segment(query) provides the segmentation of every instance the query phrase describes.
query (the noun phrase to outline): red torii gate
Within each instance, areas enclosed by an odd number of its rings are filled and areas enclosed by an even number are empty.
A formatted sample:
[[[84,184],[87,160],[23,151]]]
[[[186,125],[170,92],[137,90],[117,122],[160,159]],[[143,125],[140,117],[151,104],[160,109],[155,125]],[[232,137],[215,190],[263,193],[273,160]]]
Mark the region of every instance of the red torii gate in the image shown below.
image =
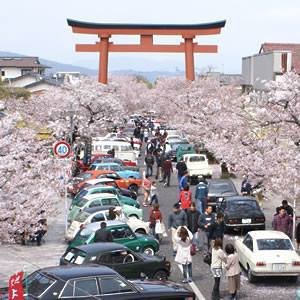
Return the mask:
[[[99,23],[91,23],[67,19],[68,25],[71,26],[74,33],[89,34],[97,34],[101,41],[91,44],[76,44],[75,49],[78,52],[99,52],[100,55],[98,81],[105,84],[107,83],[108,63],[108,56],[109,52],[152,52],[185,53],[186,80],[195,80],[194,61],[194,53],[217,53],[218,49],[217,45],[200,45],[193,41],[196,36],[203,35],[211,35],[220,34],[221,30],[225,25],[226,20],[210,23],[182,25],[168,24],[121,24]],[[153,44],[153,35],[181,35],[185,42],[176,45],[171,45]],[[140,44],[115,44],[109,40],[112,35],[140,35]]]

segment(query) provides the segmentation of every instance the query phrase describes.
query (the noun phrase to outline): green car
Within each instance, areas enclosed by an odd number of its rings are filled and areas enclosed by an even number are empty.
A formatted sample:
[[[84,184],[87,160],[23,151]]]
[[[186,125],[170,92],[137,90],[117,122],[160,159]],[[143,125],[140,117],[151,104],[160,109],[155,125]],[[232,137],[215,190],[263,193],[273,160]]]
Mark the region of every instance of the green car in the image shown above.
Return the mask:
[[[106,221],[107,225],[106,229],[112,233],[113,238],[113,242],[119,243],[124,245],[130,249],[135,252],[143,252],[149,255],[154,255],[159,249],[159,243],[154,237],[142,234],[134,233],[131,229],[127,224],[120,221],[112,220],[114,221]],[[68,249],[69,249],[85,244],[90,244],[94,242],[94,237],[95,233],[100,227],[100,222],[95,222],[89,224],[78,232],[72,242],[69,244]]]
[[[94,186],[87,188],[81,190],[72,200],[72,202],[70,206],[70,210],[79,203],[82,198],[88,195],[95,194],[104,193],[108,193],[112,194],[117,195],[118,199],[120,203],[136,207],[136,208],[140,208],[140,204],[135,200],[132,198],[121,195],[116,187],[112,186],[102,185],[98,186]]]
[[[176,159],[178,163],[181,159],[182,159],[184,154],[195,154],[196,152],[194,148],[194,145],[190,144],[183,144],[179,146],[178,147],[176,150]]]
[[[143,210],[140,208],[138,208],[124,204],[119,201],[118,196],[110,193],[100,193],[98,194],[94,194],[88,195],[84,197],[75,205],[73,207],[70,211],[68,217],[68,221],[70,222],[74,220],[80,212],[87,208],[89,208],[99,206],[110,206],[114,207],[118,206],[122,207],[122,209],[124,213],[127,217],[135,217],[141,219],[142,219],[143,215]]]

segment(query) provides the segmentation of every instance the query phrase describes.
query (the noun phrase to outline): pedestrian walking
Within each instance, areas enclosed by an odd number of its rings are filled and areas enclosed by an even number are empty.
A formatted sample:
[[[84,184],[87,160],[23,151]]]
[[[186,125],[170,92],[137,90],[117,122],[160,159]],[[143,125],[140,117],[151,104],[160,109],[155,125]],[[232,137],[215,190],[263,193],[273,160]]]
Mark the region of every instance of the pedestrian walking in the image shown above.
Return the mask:
[[[154,203],[158,203],[158,193],[156,183],[156,181],[152,181],[151,187],[150,190],[150,201],[149,205],[152,206],[153,201]]]
[[[177,246],[177,252],[175,258],[175,262],[182,265],[183,271],[183,278],[182,283],[185,283],[192,282],[192,257],[190,252],[191,245],[192,243],[187,230],[185,227],[181,227],[176,238]]]
[[[189,209],[188,209],[186,213],[187,217],[187,226],[190,231],[193,235],[192,243],[196,245],[196,249],[197,251],[201,249],[201,246],[199,236],[199,231],[198,233],[199,226],[198,222],[200,215],[199,211],[197,211],[195,202],[192,202]]]
[[[106,229],[107,227],[107,226],[106,222],[101,222],[100,225],[100,229],[98,229],[95,233],[94,240],[95,244],[97,242],[112,242],[113,240],[113,238],[111,232]]]
[[[157,180],[161,178],[161,171],[162,165],[164,158],[164,154],[160,149],[156,149],[154,150],[154,154],[156,165],[156,175],[155,177]]]
[[[130,139],[130,144],[132,149],[134,150],[134,141],[132,136]]]
[[[210,226],[209,233],[209,240],[213,242],[214,240],[219,239],[223,240],[225,228],[224,220],[224,216],[222,212],[218,212],[216,216],[216,221]]]
[[[179,197],[179,201],[181,205],[181,208],[185,210],[186,213],[188,209],[189,209],[192,202],[192,192],[190,190],[189,185],[186,185],[182,191],[180,193]]]
[[[170,186],[170,184],[171,174],[173,173],[173,169],[172,162],[169,156],[168,155],[164,161],[163,160],[162,166],[163,178],[164,186]]]
[[[187,169],[186,163],[182,160],[184,159],[182,157],[181,159],[178,163],[177,161],[176,168],[178,176],[178,185],[180,182],[181,178],[184,174]]]
[[[149,132],[147,128],[146,128],[144,132],[144,142],[147,144],[149,136]]]
[[[158,203],[154,203],[156,204],[153,204],[153,209],[151,209],[149,216],[149,225],[152,231],[153,236],[157,239],[159,240],[159,236],[156,232],[156,227],[158,222],[162,223],[162,216],[161,212],[159,208],[159,204]]]
[[[228,290],[231,297],[230,299],[234,300],[237,299],[236,296],[237,292],[240,288],[240,274],[241,270],[239,264],[239,258],[237,253],[235,250],[234,246],[230,243],[228,243],[225,247],[225,251],[227,255],[227,257],[225,266],[226,274],[228,281]]]
[[[292,206],[289,205],[287,200],[283,200],[282,202],[282,206],[286,211],[286,212],[289,216],[293,217],[294,211],[292,207]]]
[[[212,249],[211,265],[211,269],[214,279],[214,284],[212,292],[212,300],[219,300],[220,298],[220,289],[219,291],[221,277],[222,275],[222,264],[226,263],[226,256],[222,248],[222,242],[220,239],[216,239],[214,242]]]
[[[243,180],[241,186],[241,191],[242,195],[250,195],[252,188],[252,187],[251,183],[250,183],[247,175],[243,175]]]
[[[278,215],[275,215],[273,221],[272,225],[274,230],[281,231],[288,235],[290,237],[291,237],[292,229],[292,219],[286,212],[285,208],[281,207]]]
[[[202,175],[199,179],[199,182],[196,188],[195,196],[196,206],[200,214],[202,214],[203,213],[206,206],[207,199],[208,193],[208,187],[203,176]]]
[[[146,155],[145,159],[146,169],[146,175],[151,176],[152,176],[153,172],[154,158],[153,154],[149,152]]]
[[[151,188],[152,183],[151,182],[149,178],[149,175],[145,175],[145,179],[144,177],[142,185],[144,192],[144,197],[143,206],[146,207],[148,206],[149,199]]]
[[[206,247],[207,253],[210,249],[210,228],[213,223],[215,223],[215,216],[212,212],[212,207],[208,205],[204,213],[200,215],[199,220],[199,227],[201,232],[201,236],[203,239],[203,243],[205,249]]]
[[[181,209],[179,203],[177,203],[173,205],[173,212],[169,215],[168,220],[168,229],[171,230],[171,234],[173,247],[173,254],[175,257],[177,250],[177,244],[176,239],[177,235],[177,231],[180,226],[186,226],[187,224],[187,218],[186,213],[182,210]]]
[[[186,170],[180,180],[179,185],[179,189],[180,191],[184,190],[184,189],[188,184],[188,171]]]

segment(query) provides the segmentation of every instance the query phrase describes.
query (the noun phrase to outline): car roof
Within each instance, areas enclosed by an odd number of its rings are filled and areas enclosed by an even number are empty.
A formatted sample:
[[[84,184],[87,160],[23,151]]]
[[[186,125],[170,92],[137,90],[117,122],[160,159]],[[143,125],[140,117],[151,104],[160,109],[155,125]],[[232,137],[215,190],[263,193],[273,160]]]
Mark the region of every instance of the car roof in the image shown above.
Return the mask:
[[[94,185],[105,182],[114,182],[114,180],[110,178],[101,178],[97,179],[91,179],[86,181],[86,183],[93,185]]]
[[[232,180],[230,179],[210,179],[208,183],[229,183],[233,184]]]
[[[88,213],[91,214],[96,213],[94,212],[107,211],[110,210],[108,209],[112,207],[116,208],[113,206],[106,205],[104,206],[97,206],[89,208],[84,209],[83,211]]]
[[[106,243],[94,243],[82,245],[75,247],[74,248],[78,249],[90,254],[96,253],[109,251],[124,250],[128,250],[128,248],[122,244],[109,242],[104,242]]]
[[[103,222],[106,222],[107,226],[108,227],[112,226],[127,225],[126,223],[118,220],[109,220],[105,221],[95,222],[89,224],[84,227],[87,228],[91,230],[96,230],[100,228],[100,224]]]
[[[182,155],[185,157],[194,156],[202,156],[207,157],[205,156],[207,155],[203,154],[192,153],[194,154],[189,153],[191,154],[186,154]]]
[[[280,238],[281,239],[289,239],[289,237],[284,233],[280,231],[270,230],[258,230],[254,231],[251,231],[247,233],[250,234],[252,238],[257,239],[269,238],[272,239],[272,238],[276,239]]]
[[[236,195],[234,196],[225,196],[225,199],[228,201],[246,200],[249,201],[256,201],[256,199],[255,198],[251,196]]]
[[[39,272],[58,278],[59,278],[65,281],[69,279],[76,278],[91,276],[108,275],[113,275],[118,274],[117,272],[108,267],[101,265],[84,265],[80,266],[76,265],[76,266],[72,265],[68,265],[66,266],[62,266],[48,267],[40,269]]]
[[[104,163],[94,163],[91,165],[104,166],[119,166],[119,164],[114,162],[106,162]]]
[[[85,174],[94,174],[98,175],[111,173],[115,173],[114,171],[110,170],[88,170],[83,173]]]
[[[95,189],[102,189],[111,190],[115,190],[117,189],[113,186],[101,184],[97,185],[94,185],[86,187],[83,189],[89,191]]]
[[[89,201],[90,200],[101,198],[114,198],[118,199],[119,198],[115,195],[110,193],[95,193],[97,194],[92,194],[84,196],[83,198],[84,198]]]

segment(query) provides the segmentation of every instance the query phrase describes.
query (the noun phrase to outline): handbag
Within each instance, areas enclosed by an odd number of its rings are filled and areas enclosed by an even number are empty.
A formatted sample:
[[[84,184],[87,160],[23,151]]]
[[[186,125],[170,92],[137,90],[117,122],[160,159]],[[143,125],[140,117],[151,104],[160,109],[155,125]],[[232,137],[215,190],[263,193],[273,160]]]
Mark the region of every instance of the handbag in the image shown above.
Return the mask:
[[[205,254],[203,258],[203,262],[209,265],[210,267],[212,260],[212,256],[210,252],[209,252]]]
[[[159,220],[157,220],[155,226],[155,233],[158,234],[162,234],[163,233],[161,223]]]
[[[192,243],[190,246],[190,255],[193,256],[196,254],[196,245]]]

